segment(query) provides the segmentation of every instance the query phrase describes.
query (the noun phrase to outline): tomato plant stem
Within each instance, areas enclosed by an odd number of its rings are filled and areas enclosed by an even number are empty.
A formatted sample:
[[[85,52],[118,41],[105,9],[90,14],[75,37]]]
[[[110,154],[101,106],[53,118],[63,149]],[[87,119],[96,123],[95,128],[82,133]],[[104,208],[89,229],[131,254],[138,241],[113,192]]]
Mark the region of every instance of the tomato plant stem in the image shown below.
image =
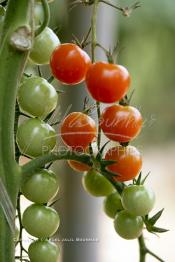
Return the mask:
[[[42,6],[43,6],[44,14],[44,20],[40,27],[35,31],[35,36],[39,35],[48,25],[50,20],[50,12],[48,2],[47,0],[41,0]]]
[[[92,62],[95,62],[95,51],[97,44],[97,30],[96,26],[97,22],[97,15],[99,0],[95,0],[93,6],[93,10],[91,22],[91,29],[92,35],[91,44],[91,48]],[[100,118],[101,113],[100,106],[100,102],[97,101],[96,104],[97,111],[98,125],[98,130],[97,145],[99,151],[100,149],[101,139],[101,135]]]
[[[146,255],[148,254],[155,258],[159,261],[162,262],[166,262],[158,256],[147,248],[145,242],[143,235],[143,233],[138,239],[139,244],[140,256],[140,262],[145,262],[146,260]]]
[[[0,48],[0,77],[1,81],[0,90],[0,163],[0,175],[8,193],[14,207],[16,206],[17,195],[19,186],[20,176],[20,170],[15,160],[14,126],[15,118],[15,109],[17,89],[23,70],[28,53],[28,48],[25,49],[20,33],[24,33],[25,40],[30,43],[32,32],[30,25],[31,19],[31,5],[32,1],[24,0],[9,0],[4,22]],[[13,262],[15,258],[15,248],[14,237],[3,212],[2,208],[0,208],[0,262]],[[22,31],[18,30],[22,28]],[[31,32],[31,34],[27,33]],[[15,225],[15,218],[14,223]]]

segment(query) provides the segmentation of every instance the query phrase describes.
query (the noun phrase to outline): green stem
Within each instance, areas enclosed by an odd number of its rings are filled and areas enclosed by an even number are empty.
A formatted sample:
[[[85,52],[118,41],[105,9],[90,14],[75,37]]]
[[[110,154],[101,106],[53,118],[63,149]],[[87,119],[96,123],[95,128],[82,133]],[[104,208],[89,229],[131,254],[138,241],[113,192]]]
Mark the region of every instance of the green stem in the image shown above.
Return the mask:
[[[8,3],[6,14],[4,22],[3,31],[0,49],[0,77],[1,81],[0,88],[0,175],[7,190],[12,202],[15,208],[20,178],[20,173],[19,168],[15,160],[14,126],[15,118],[15,109],[17,89],[28,54],[28,50],[24,51],[20,51],[15,45],[11,46],[11,37],[17,29],[22,27],[30,29],[31,7],[31,1],[27,0],[9,0]],[[13,236],[2,210],[0,208],[0,262],[13,262],[15,257]]]
[[[138,238],[139,245],[140,255],[140,260],[138,261],[142,262],[145,262],[146,260],[146,256],[147,250],[144,239],[143,234]]]
[[[96,26],[97,22],[97,15],[99,0],[95,0],[93,6],[93,10],[91,22],[91,32],[92,37],[91,42],[91,50],[92,62],[95,62],[95,51],[97,44],[97,30]],[[101,139],[101,135],[100,118],[101,113],[100,110],[100,102],[96,102],[97,113],[98,123],[98,130],[97,145],[99,151],[100,149]]]
[[[27,179],[26,178],[31,176],[33,172],[42,167],[48,163],[58,160],[74,160],[90,165],[88,166],[92,166],[93,163],[92,163],[90,155],[64,150],[66,151],[55,152],[45,155],[39,157],[35,159],[34,159],[23,166],[22,169],[23,179]]]
[[[41,0],[44,12],[44,20],[40,27],[35,31],[35,36],[37,36],[42,33],[44,29],[48,26],[50,19],[50,11],[49,7],[48,2],[47,0]]]
[[[149,254],[153,257],[157,259],[157,260],[161,262],[166,262],[163,260],[158,256],[147,248],[145,242],[143,234],[138,238],[139,245],[140,255],[140,262],[145,262],[146,260],[146,255]]]

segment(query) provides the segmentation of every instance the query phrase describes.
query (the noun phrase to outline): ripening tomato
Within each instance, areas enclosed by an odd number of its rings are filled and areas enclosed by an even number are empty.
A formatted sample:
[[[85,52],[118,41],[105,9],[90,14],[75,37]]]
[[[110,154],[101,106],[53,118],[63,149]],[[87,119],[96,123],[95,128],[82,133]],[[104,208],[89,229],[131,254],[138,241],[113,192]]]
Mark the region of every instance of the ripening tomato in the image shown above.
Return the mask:
[[[86,164],[73,160],[69,160],[67,161],[69,165],[74,171],[82,173],[83,172],[88,171],[91,167]]]
[[[58,183],[58,179],[56,175],[50,170],[42,169],[44,170],[40,170],[35,173],[33,173],[30,177],[26,179],[22,185],[21,190],[24,196],[31,201],[39,204],[43,204],[47,203],[55,196],[58,191],[59,187]]]
[[[131,106],[113,105],[104,109],[101,116],[100,125],[105,135],[111,140],[119,142],[127,142],[135,138],[139,133],[141,129],[143,120],[139,110]]]
[[[121,197],[117,191],[111,194],[106,197],[103,203],[104,212],[111,218],[115,218],[116,214],[120,211],[124,209],[123,208],[121,201]]]
[[[57,262],[58,260],[59,254],[60,256],[60,251],[58,246],[52,242],[48,240],[38,240],[31,243],[28,250],[29,258],[31,262]]]
[[[44,154],[49,152],[50,151],[55,147],[56,143],[56,133],[54,129],[48,124],[43,121],[36,118],[32,119],[25,120],[19,127],[18,127],[16,140],[21,153],[30,157],[36,157]]]
[[[118,101],[122,98],[124,97],[128,90],[130,83],[130,76],[126,68],[120,65],[111,64],[106,62],[97,62],[93,64],[92,64],[89,69],[86,76],[86,82],[87,88],[92,97],[97,101],[105,103],[113,103]]]
[[[117,214],[114,221],[114,226],[116,231],[122,238],[130,240],[133,239],[137,238],[142,234],[143,226],[143,220],[141,216],[134,216],[129,213],[125,210],[122,211],[118,213]]]
[[[90,194],[97,197],[104,196],[106,196],[110,194],[114,191],[114,188],[112,184],[101,174],[97,171],[93,169],[91,169],[84,175],[82,181],[84,189]]]
[[[47,27],[46,27],[42,33],[35,37],[34,41],[33,46],[30,53],[30,59],[36,64],[49,64],[50,58],[53,51],[60,43],[60,42],[57,36],[53,31],[53,30]]]
[[[57,105],[58,95],[55,89],[48,81],[43,78],[36,76],[25,79],[19,87],[18,96],[18,101],[21,111],[25,113],[30,116],[38,117],[42,119],[43,119],[56,108]]]
[[[53,235],[57,230],[59,226],[60,222],[59,216],[58,215],[56,211],[52,208],[43,205],[33,204],[32,204],[24,211],[22,219],[22,223],[26,231],[31,235],[38,238],[47,238]]]
[[[136,177],[140,171],[142,167],[142,158],[140,152],[133,146],[121,147],[123,146],[118,146],[110,149],[108,151],[105,156],[105,159],[108,160],[113,160],[117,162],[113,164],[108,166],[107,165],[107,169],[119,175],[114,178],[118,181],[128,181]]]
[[[96,131],[97,133],[95,121],[92,118],[85,114],[80,112],[74,112],[72,113],[71,113],[66,117],[61,125],[61,136],[66,145],[70,146],[73,149],[78,151],[82,151],[87,148],[90,143],[93,142],[96,136]]]
[[[146,215],[153,209],[155,201],[155,195],[151,188],[146,187],[143,185],[132,185],[125,188],[122,194],[122,203],[124,207],[127,211],[133,215],[140,216],[144,216]]]
[[[88,69],[91,63],[91,61],[87,53],[84,51],[78,46],[74,44],[68,43],[64,44],[62,44],[57,47],[52,54],[50,62],[51,69],[54,76],[60,81],[65,84],[74,85],[82,82],[85,78]]]

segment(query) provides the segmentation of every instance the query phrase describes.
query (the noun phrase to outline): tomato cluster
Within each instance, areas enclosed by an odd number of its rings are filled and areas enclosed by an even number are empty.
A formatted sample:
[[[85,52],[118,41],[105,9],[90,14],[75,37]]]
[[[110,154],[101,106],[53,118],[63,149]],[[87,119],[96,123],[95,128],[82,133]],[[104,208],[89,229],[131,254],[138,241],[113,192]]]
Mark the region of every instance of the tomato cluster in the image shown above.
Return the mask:
[[[142,166],[142,155],[136,147],[129,145],[130,141],[137,137],[141,130],[143,122],[142,116],[138,109],[123,102],[125,98],[127,102],[126,92],[127,93],[131,80],[129,72],[122,66],[104,62],[99,62],[91,63],[87,54],[74,44],[64,44],[56,48],[52,55],[50,64],[53,75],[64,84],[69,85],[74,85],[84,80],[89,94],[98,102],[106,103],[111,105],[107,105],[101,114],[99,124],[105,136],[112,141],[120,143],[114,147],[109,148],[104,157],[104,161],[115,161],[106,167],[106,171],[112,172],[114,182],[122,182],[133,180],[140,173]],[[142,233],[144,223],[142,217],[148,214],[152,210],[155,200],[154,192],[142,185],[132,185],[126,186],[120,195],[115,188],[103,174],[95,161],[92,168],[86,164],[71,160],[68,162],[71,168],[78,172],[86,172],[83,177],[82,181],[84,189],[93,196],[106,196],[104,203],[104,210],[107,215],[114,219],[114,226],[117,233],[122,237],[126,239],[133,239],[139,237]],[[65,144],[73,150],[83,151],[87,151],[88,146],[94,142],[97,135],[96,128],[94,120],[84,113],[79,112],[75,112],[68,115],[63,121],[61,125],[61,136]]]
[[[51,71],[54,77],[65,85],[75,85],[84,82],[88,92],[95,101],[107,104],[99,117],[99,129],[93,118],[88,115],[87,111],[70,113],[61,121],[59,132],[64,143],[70,151],[87,153],[92,155],[92,165],[74,160],[68,160],[69,167],[78,172],[85,172],[82,179],[83,188],[90,194],[97,197],[104,196],[104,211],[110,218],[114,219],[114,226],[117,233],[125,239],[133,239],[138,237],[142,234],[143,226],[143,216],[147,215],[153,208],[155,200],[154,192],[143,185],[131,184],[127,187],[123,182],[134,180],[140,172],[142,167],[142,156],[137,148],[128,144],[140,133],[143,122],[142,116],[138,109],[123,102],[124,98],[127,102],[127,92],[130,86],[131,78],[127,69],[120,65],[102,61],[92,63],[87,53],[78,45],[70,43],[61,44],[57,36],[50,28],[46,27],[44,31],[35,38],[29,58],[34,64],[39,65],[50,64]],[[23,120],[17,129],[16,141],[21,153],[31,158],[37,157],[52,151],[56,144],[56,131],[46,121],[48,116],[56,109],[58,97],[56,90],[47,80],[40,76],[26,76],[20,84],[17,98],[20,110],[27,119]],[[48,205],[58,191],[59,185],[56,175],[51,171],[44,168],[36,172],[24,181],[21,187],[21,191],[26,198],[33,202],[24,212],[22,222],[27,232],[38,239],[29,246],[29,257],[32,262],[45,261],[56,262],[59,254],[59,248],[48,240],[58,229],[60,221],[57,212]],[[118,144],[108,149],[105,155],[101,152],[100,161],[93,153],[92,146],[96,141],[100,129],[102,130],[106,138]],[[40,3],[38,2],[35,9],[35,16],[36,24],[41,24],[43,17],[40,8]],[[124,189],[119,193],[115,187],[115,183],[121,183]],[[103,162],[110,162],[105,167],[105,171],[112,179],[107,179],[104,174]]]

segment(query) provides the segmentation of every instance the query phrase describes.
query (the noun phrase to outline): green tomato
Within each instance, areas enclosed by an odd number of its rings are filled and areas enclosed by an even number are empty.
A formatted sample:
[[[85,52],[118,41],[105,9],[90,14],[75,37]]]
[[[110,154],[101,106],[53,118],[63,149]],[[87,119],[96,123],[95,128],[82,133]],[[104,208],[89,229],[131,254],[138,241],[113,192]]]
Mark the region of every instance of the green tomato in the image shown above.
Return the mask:
[[[90,194],[97,197],[102,196],[106,196],[110,194],[114,191],[114,188],[110,182],[101,174],[95,170],[93,169],[91,169],[84,175],[82,181],[84,189]]]
[[[113,193],[108,196],[104,199],[103,208],[104,206],[104,211],[109,217],[114,218],[117,213],[118,212],[124,209],[123,208],[123,207],[121,203],[121,198],[118,192],[117,191]]]
[[[33,204],[30,206],[24,211],[22,219],[22,223],[26,231],[31,235],[38,238],[47,238],[53,235],[57,230],[59,226],[60,222],[59,216],[55,210],[49,207],[43,205]]]
[[[59,254],[60,256],[60,251],[57,245],[48,240],[37,240],[30,245],[28,250],[29,258],[31,262],[57,262],[58,260]]]
[[[142,217],[138,216],[134,216],[129,213],[125,210],[123,210],[116,215],[114,222],[114,226],[116,231],[119,235],[120,236],[125,239],[129,239],[128,240],[137,238],[142,234],[143,226],[143,221]]]
[[[21,153],[30,157],[36,157],[44,154],[49,152],[50,151],[55,147],[56,143],[56,133],[54,129],[49,125],[41,120],[37,119],[28,119],[23,122],[19,127],[17,133],[17,143]]]
[[[41,170],[36,173],[32,174],[32,176],[25,181],[22,185],[21,190],[24,196],[31,201],[39,204],[43,204],[48,202],[57,194],[58,190],[59,189],[57,176],[50,170]]]
[[[57,36],[50,28],[46,27],[43,32],[34,39],[33,47],[32,48],[30,54],[30,58],[34,63],[39,64],[49,64],[51,55],[54,50],[60,43],[60,42]]]
[[[58,97],[57,93],[55,89],[48,81],[43,78],[35,76],[36,77],[32,77],[25,79],[21,85],[20,85],[18,93],[18,101],[21,111],[30,116],[37,117],[43,119],[56,108],[57,104]]]
[[[155,201],[155,196],[154,192],[150,189],[142,185],[133,185],[125,188],[122,195],[122,201],[123,207],[127,210],[132,214],[138,216],[136,215],[142,216],[147,215],[152,209],[154,205]]]
[[[42,4],[40,2],[36,2],[38,3],[35,3],[34,10],[34,16],[35,26],[37,26],[43,23],[44,19],[44,10]]]

